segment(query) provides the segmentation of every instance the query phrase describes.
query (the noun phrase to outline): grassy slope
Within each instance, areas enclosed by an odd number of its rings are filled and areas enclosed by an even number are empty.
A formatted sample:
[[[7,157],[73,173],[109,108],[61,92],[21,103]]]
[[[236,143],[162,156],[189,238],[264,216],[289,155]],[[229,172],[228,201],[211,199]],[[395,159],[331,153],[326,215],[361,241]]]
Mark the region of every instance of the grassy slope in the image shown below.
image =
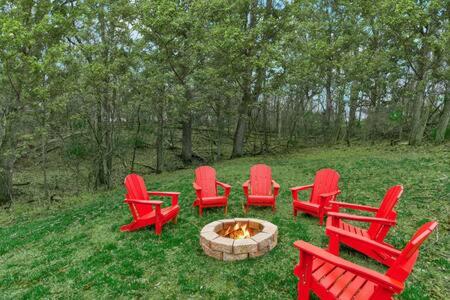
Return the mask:
[[[194,195],[191,186],[193,170],[183,170],[145,178],[149,189],[180,191],[182,208],[178,224],[165,226],[161,240],[154,235],[153,228],[132,233],[120,233],[117,227],[130,221],[130,215],[126,206],[121,204],[123,189],[71,198],[58,205],[31,208],[18,206],[0,213],[0,298],[80,297],[89,298],[135,297],[156,298],[215,298],[219,299],[238,298],[244,299],[255,298],[281,299],[294,298],[296,294],[296,278],[291,274],[299,255],[292,245],[295,240],[302,239],[323,247],[328,243],[323,228],[318,226],[317,219],[301,216],[294,223],[291,211],[291,198],[287,187],[310,183],[316,170],[326,167],[336,168],[341,174],[342,200],[373,205],[377,205],[388,187],[401,182],[405,187],[405,192],[398,206],[399,224],[388,236],[388,241],[401,248],[419,225],[431,219],[440,220],[440,228],[425,245],[414,271],[401,298],[408,299],[432,298],[441,299],[450,293],[448,285],[450,272],[449,249],[450,154],[448,148],[417,149],[403,148],[379,150],[359,147],[355,149],[308,149],[295,154],[239,159],[215,164],[219,179],[233,186],[228,217],[241,217],[243,196],[240,185],[248,176],[248,167],[257,162],[264,162],[272,166],[274,177],[282,186],[277,212],[273,215],[269,209],[251,209],[249,215],[271,221],[279,226],[279,244],[273,251],[261,258],[238,262],[219,262],[204,255],[198,241],[199,232],[204,224],[223,217],[223,209],[208,210],[201,220],[191,205]],[[342,256],[353,261],[383,271],[383,267],[348,249],[343,249]]]

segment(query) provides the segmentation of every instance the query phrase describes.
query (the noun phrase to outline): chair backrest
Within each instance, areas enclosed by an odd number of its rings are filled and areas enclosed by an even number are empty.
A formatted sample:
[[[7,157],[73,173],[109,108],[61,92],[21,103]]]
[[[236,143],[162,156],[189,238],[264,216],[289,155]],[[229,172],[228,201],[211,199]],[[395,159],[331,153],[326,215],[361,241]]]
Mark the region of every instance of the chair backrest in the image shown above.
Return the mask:
[[[411,239],[404,248],[401,253],[391,267],[387,270],[386,275],[395,279],[401,282],[405,281],[411,272],[414,266],[419,254],[419,248],[423,243],[435,229],[438,224],[436,221],[430,221],[421,226],[416,232]]]
[[[149,198],[145,184],[145,183],[142,177],[136,174],[129,174],[125,179],[124,184],[128,193],[124,196],[128,199],[135,200],[149,200]],[[146,205],[133,203],[129,203],[129,207],[132,214],[135,219],[138,219],[139,217],[152,212],[153,209],[151,205]]]
[[[320,195],[326,193],[333,192],[338,190],[338,185],[340,174],[336,171],[332,169],[322,169],[318,171],[317,170],[314,181],[314,186],[310,198],[310,202],[315,203],[320,203]]]
[[[209,166],[204,166],[197,168],[195,171],[195,183],[201,187],[202,188],[201,193],[202,197],[206,197],[215,196],[217,195],[216,178],[216,173],[215,169]]]
[[[267,195],[271,195],[272,191],[272,177],[271,168],[264,164],[257,164],[252,166],[250,170],[250,186],[252,195],[260,195],[262,196]]]
[[[394,208],[397,203],[403,192],[403,185],[397,185],[388,189],[385,195],[375,216],[375,217],[388,219],[391,220],[395,220],[397,215],[397,214],[394,210]],[[391,225],[385,225],[378,223],[373,222],[369,228],[368,231],[369,236],[374,240],[379,241],[383,241],[390,229]]]

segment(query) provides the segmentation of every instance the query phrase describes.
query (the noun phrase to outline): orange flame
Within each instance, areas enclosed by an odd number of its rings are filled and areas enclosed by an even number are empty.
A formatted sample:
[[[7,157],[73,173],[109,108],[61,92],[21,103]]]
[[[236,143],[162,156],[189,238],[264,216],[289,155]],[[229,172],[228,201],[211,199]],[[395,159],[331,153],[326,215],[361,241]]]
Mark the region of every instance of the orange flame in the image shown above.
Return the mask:
[[[248,224],[244,224],[236,223],[233,225],[231,225],[224,229],[219,232],[220,235],[234,239],[242,239],[249,238],[254,234],[252,230],[253,229],[248,228]]]
[[[249,238],[251,236],[249,231],[247,229],[247,224],[245,224],[241,227],[242,233],[242,234],[237,237],[239,238]]]

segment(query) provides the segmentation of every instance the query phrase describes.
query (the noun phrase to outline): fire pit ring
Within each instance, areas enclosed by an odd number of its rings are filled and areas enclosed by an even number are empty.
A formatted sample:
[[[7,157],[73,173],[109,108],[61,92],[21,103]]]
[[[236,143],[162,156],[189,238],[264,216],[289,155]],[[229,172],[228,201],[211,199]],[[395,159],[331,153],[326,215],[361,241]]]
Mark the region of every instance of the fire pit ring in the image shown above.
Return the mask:
[[[274,248],[277,244],[278,230],[277,226],[267,221],[251,218],[236,218],[232,219],[226,219],[215,221],[204,226],[200,234],[200,243],[204,251],[207,255],[219,260],[228,261],[240,260],[262,256]]]

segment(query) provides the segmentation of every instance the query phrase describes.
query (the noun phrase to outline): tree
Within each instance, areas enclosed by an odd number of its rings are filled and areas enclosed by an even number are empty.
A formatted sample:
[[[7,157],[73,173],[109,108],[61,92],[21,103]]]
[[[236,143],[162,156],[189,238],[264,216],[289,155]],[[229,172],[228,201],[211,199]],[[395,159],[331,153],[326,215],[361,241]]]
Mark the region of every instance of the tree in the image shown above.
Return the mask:
[[[44,126],[41,131],[41,135],[44,141],[43,148],[45,154],[46,126],[48,109],[47,104],[49,93],[49,81],[56,75],[64,72],[59,59],[62,51],[61,42],[66,26],[65,18],[66,12],[64,5],[52,4],[45,1],[41,2],[19,1],[0,1],[0,43],[2,47],[0,53],[0,79],[2,88],[0,102],[1,109],[0,116],[1,120],[0,131],[0,204],[12,200],[12,187],[15,162],[20,155],[20,144],[29,132],[29,126],[32,122],[32,110],[43,110]],[[54,97],[61,91],[55,90]]]
[[[199,47],[198,42],[202,35],[201,27],[203,20],[201,15],[196,9],[196,3],[189,1],[174,2],[165,0],[166,1],[143,1],[141,4],[143,9],[138,10],[143,13],[139,16],[139,31],[146,44],[148,51],[156,52],[159,63],[167,65],[177,83],[183,89],[182,94],[183,100],[179,106],[179,119],[181,120],[182,134],[182,141],[181,158],[187,164],[191,162],[193,153],[192,148],[192,133],[193,113],[195,82],[191,79],[201,66],[199,58]]]
[[[80,85],[85,87],[84,91],[78,95],[83,99],[82,108],[84,117],[91,130],[92,138],[92,147],[95,154],[92,163],[92,171],[95,189],[101,186],[112,187],[113,160],[115,149],[116,124],[118,119],[118,104],[122,92],[126,92],[121,84],[129,71],[130,55],[129,51],[132,40],[128,19],[131,15],[132,9],[128,1],[116,1],[112,4],[108,1],[85,1],[72,8],[73,32],[66,38],[74,47],[74,53],[83,63],[80,69]]]
[[[262,1],[248,0],[230,2],[226,0],[172,1],[168,0],[108,1],[16,1],[0,0],[0,171],[0,202],[11,201],[17,162],[28,161],[43,174],[38,180],[45,199],[54,196],[56,184],[50,175],[50,168],[72,169],[77,192],[87,187],[113,187],[115,178],[144,165],[154,173],[178,168],[192,163],[214,161],[222,158],[277,151],[282,152],[296,147],[346,142],[349,146],[358,140],[373,143],[389,139],[393,145],[407,135],[410,145],[417,145],[434,137],[436,143],[444,143],[450,120],[448,47],[449,35],[448,6],[446,1],[385,0],[356,2],[347,0]]]

